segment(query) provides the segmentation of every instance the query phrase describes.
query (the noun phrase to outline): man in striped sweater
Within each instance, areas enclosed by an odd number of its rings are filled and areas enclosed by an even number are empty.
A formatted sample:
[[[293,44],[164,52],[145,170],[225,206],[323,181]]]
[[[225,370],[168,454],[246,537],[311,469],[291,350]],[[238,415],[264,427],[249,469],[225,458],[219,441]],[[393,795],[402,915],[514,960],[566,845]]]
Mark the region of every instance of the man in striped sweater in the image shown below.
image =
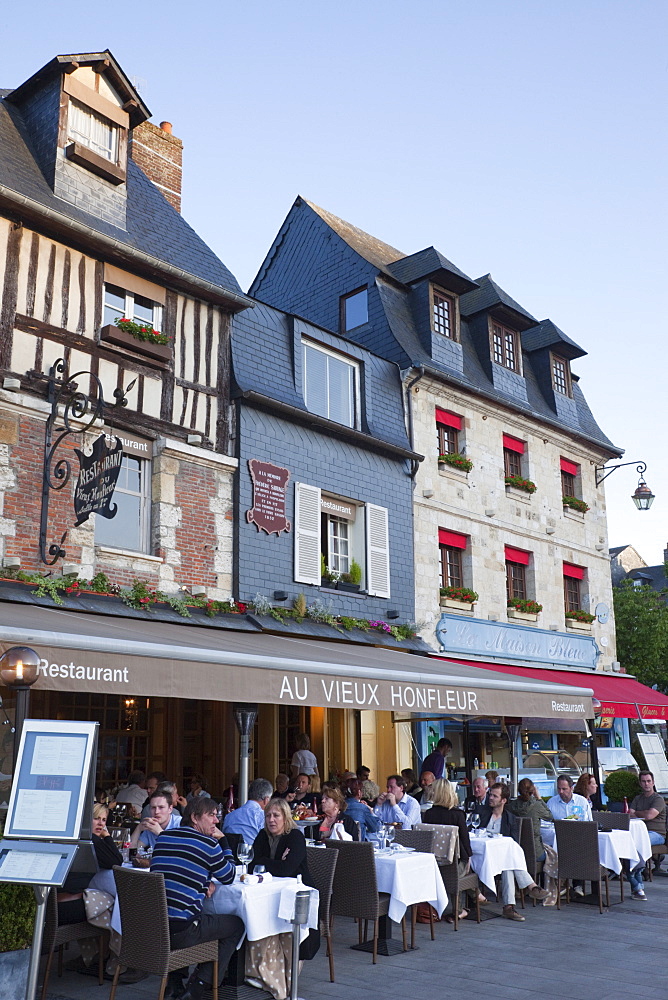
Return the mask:
[[[219,986],[222,982],[229,961],[244,932],[244,922],[235,915],[203,913],[202,908],[205,899],[213,894],[215,887],[212,879],[225,884],[233,882],[235,869],[231,852],[225,841],[223,847],[220,841],[223,836],[217,826],[217,806],[212,798],[196,797],[187,804],[181,826],[162,832],[156,841],[151,862],[151,870],[164,874],[169,921],[171,946],[175,949],[185,948],[207,941],[218,940]],[[185,1000],[200,1000],[206,990],[211,988],[213,976],[212,962],[196,967],[184,993],[182,980],[185,969],[170,974],[170,995]]]

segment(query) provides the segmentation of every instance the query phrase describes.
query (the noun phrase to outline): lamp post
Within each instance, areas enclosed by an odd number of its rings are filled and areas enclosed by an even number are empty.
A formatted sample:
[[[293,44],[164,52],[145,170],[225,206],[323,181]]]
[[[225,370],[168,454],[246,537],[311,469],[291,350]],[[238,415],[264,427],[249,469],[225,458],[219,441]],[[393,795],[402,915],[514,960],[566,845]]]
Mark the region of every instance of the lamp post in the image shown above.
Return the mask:
[[[18,646],[9,648],[0,658],[0,679],[7,687],[16,692],[16,700],[14,730],[14,746],[13,759],[15,767],[17,761],[22,727],[28,714],[30,689],[37,679],[40,662],[40,656],[30,647]]]
[[[625,463],[618,463],[611,466],[606,466],[596,467],[595,473],[596,479],[596,486],[598,486],[613,472],[619,468],[632,465],[636,465],[636,470],[640,476],[637,488],[631,498],[638,510],[649,510],[655,498],[643,477],[647,467],[645,462],[627,462]]]

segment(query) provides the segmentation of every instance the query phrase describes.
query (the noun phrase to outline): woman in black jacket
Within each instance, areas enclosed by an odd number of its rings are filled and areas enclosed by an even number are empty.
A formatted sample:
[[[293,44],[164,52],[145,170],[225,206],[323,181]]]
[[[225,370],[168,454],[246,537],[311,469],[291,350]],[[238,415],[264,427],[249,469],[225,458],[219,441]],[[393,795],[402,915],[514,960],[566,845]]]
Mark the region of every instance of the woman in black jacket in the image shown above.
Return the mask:
[[[319,827],[319,839],[323,841],[332,838],[336,838],[335,824],[340,823],[347,834],[355,841],[360,841],[360,830],[357,822],[345,814],[347,805],[344,796],[338,788],[327,788],[322,795],[321,806],[324,817]]]
[[[467,874],[472,851],[464,812],[458,806],[458,800],[456,794],[449,781],[442,779],[436,779],[431,786],[433,806],[422,815],[422,823],[440,824],[458,827],[459,835],[459,853],[458,866],[460,875]],[[462,909],[458,918],[463,919],[467,914],[468,910]],[[452,921],[453,917],[445,917],[448,922]]]
[[[57,891],[59,925],[82,922],[87,919],[83,898],[83,890],[87,888],[95,872],[78,872],[68,876],[61,890]],[[122,865],[123,859],[106,826],[109,809],[101,803],[95,803],[93,808],[92,831],[92,840],[99,870],[110,870],[116,865]]]

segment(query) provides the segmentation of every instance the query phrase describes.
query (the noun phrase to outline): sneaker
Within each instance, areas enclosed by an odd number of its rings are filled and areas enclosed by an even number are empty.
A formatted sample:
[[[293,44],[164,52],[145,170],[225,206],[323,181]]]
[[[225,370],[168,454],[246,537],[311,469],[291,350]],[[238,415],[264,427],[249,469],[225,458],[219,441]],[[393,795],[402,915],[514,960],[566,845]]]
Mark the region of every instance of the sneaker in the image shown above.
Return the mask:
[[[541,888],[535,884],[528,889],[527,894],[530,898],[537,900],[543,900],[547,898],[550,893],[546,890]]]
[[[519,922],[524,922],[526,918],[518,912],[513,905],[503,906],[503,917],[507,919]]]
[[[574,891],[578,896],[583,897],[585,896],[585,892],[583,887],[579,885],[574,887]]]
[[[643,889],[634,890],[631,894],[633,899],[645,901],[648,899]]]

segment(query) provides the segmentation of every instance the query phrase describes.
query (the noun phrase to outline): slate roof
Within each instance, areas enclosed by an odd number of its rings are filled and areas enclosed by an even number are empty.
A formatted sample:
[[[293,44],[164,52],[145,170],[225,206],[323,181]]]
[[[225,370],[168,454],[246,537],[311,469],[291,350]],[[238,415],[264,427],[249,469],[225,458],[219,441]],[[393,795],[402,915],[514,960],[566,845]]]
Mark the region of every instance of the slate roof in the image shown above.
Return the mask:
[[[558,345],[562,353],[570,359],[585,356],[587,353],[552,322],[550,319],[542,321],[536,326],[522,332],[521,339],[524,350],[531,352],[543,348]]]
[[[668,588],[668,581],[664,564],[654,566],[646,566],[631,570],[624,579],[642,579],[644,584],[650,586],[657,591],[662,591]]]
[[[521,316],[536,321],[534,317],[501,288],[489,273],[475,280],[479,287],[460,297],[460,308],[462,316],[471,316],[499,305],[505,306]]]
[[[403,252],[379,240],[306,199],[300,199],[323,219],[330,228],[334,231],[353,249],[363,258],[391,277],[393,277],[388,265],[393,262],[406,256]]]
[[[127,186],[127,229],[121,229],[81,210],[54,195],[33,155],[29,136],[20,113],[6,98],[11,92],[4,90],[0,102],[0,200],[6,188],[20,198],[30,199],[42,207],[86,226],[93,240],[96,233],[112,238],[128,248],[138,250],[155,258],[158,268],[161,261],[196,278],[213,284],[238,296],[243,295],[235,277],[151,182],[132,159],[128,157]]]
[[[469,277],[445,257],[435,248],[432,246],[413,254],[402,258],[389,264],[388,269],[392,275],[404,284],[409,284],[433,275],[440,271],[445,272],[453,279],[452,290],[461,293],[476,288],[476,282]]]

